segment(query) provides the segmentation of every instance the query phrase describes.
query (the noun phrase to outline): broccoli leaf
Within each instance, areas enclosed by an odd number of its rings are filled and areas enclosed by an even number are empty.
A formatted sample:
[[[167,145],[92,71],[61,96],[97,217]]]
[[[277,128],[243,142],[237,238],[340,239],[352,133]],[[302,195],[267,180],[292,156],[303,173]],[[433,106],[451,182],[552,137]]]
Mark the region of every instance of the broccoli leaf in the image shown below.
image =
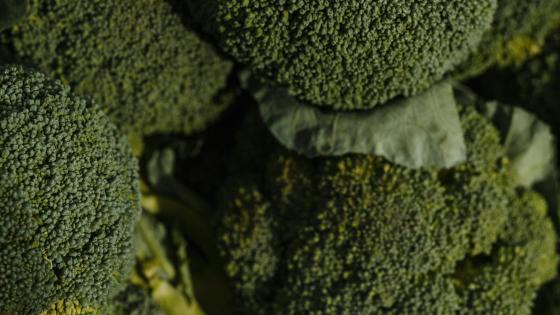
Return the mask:
[[[27,9],[27,0],[0,0],[0,30],[8,27],[14,24],[25,17]]]
[[[258,90],[252,90],[260,105],[261,116],[275,137],[285,146],[309,157],[320,156],[337,156],[350,153],[373,154],[384,157],[395,163],[413,168],[428,167],[449,168],[466,160],[466,153],[464,141],[451,83],[445,82],[434,86],[426,92],[414,97],[401,99],[367,112],[327,112],[303,103],[288,95],[286,90],[275,88],[262,87]]]

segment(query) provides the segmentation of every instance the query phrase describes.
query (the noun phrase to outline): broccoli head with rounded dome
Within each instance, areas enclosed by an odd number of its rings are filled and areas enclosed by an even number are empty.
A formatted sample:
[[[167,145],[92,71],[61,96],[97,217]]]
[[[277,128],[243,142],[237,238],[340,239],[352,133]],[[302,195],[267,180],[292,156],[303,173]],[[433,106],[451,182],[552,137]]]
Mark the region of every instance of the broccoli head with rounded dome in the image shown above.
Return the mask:
[[[289,1],[267,0],[248,1],[242,0],[189,0],[191,10],[218,40],[225,51],[242,63],[246,64],[257,74],[271,83],[287,87],[290,93],[302,100],[321,106],[344,110],[368,109],[400,96],[410,96],[428,88],[465,59],[470,51],[477,45],[482,35],[490,26],[496,5],[496,0],[411,1],[403,0],[348,1],[300,0]]]
[[[249,314],[493,314],[499,313],[529,315],[535,294],[541,284],[555,276],[557,259],[555,251],[556,236],[543,199],[531,192],[518,192],[511,184],[511,174],[497,130],[472,107],[460,106],[460,114],[467,146],[467,162],[450,169],[408,169],[372,155],[355,155],[310,159],[295,155],[276,145],[262,166],[252,164],[249,170],[231,170],[232,181],[224,187],[218,231],[219,249],[225,260],[225,269],[244,309]],[[251,122],[243,128],[256,128]]]
[[[220,56],[211,45],[203,41],[186,23],[168,1],[132,0],[59,1],[49,0],[29,0],[29,19],[11,29],[5,39],[14,47],[17,54],[46,73],[50,73],[68,83],[78,92],[91,97],[99,103],[119,127],[128,132],[143,135],[161,132],[190,133],[201,130],[218,117],[226,107],[229,97],[223,92],[232,64]]]
[[[0,314],[30,314],[67,309],[86,312],[96,308],[113,294],[119,280],[126,277],[131,260],[134,227],[139,216],[138,164],[132,153],[126,138],[96,104],[77,95],[60,82],[49,79],[43,74],[16,66],[0,67],[0,214]]]

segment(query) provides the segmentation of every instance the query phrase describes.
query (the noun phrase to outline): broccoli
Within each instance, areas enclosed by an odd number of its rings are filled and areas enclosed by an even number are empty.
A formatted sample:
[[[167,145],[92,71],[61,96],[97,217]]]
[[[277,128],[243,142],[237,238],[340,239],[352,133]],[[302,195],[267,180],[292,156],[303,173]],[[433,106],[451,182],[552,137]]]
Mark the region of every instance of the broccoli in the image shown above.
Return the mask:
[[[219,92],[225,87],[232,64],[224,59],[207,43],[191,30],[174,10],[171,4],[164,1],[139,0],[79,1],[29,0],[29,20],[16,26],[4,37],[4,41],[12,45],[17,54],[32,64],[70,84],[77,92],[91,97],[103,106],[116,124],[128,133],[144,135],[160,132],[190,133],[201,130],[221,113],[227,105],[228,94]]]
[[[512,65],[519,65],[528,58],[539,53],[547,35],[556,27],[560,25],[560,2],[556,0],[535,0],[531,1],[519,0],[498,0],[498,6],[495,18],[491,29],[486,32],[479,46],[468,61],[462,68],[460,76],[466,77],[479,75],[493,66],[504,67]]]
[[[95,103],[77,95],[59,81],[50,80],[44,74],[18,66],[2,66],[0,70],[0,212],[0,314],[34,314],[64,309],[72,314],[78,310],[85,313],[94,310],[113,294],[120,279],[126,277],[132,257],[133,231],[139,215],[138,162],[132,155],[126,138]]]
[[[269,142],[251,119],[242,127],[253,131],[240,133],[243,144],[236,156],[247,159],[263,152],[270,152],[261,164],[234,160],[230,179],[223,189],[216,231],[220,252],[225,262],[224,266],[245,314],[529,314],[536,291],[542,283],[554,277],[556,272],[555,233],[542,198],[534,193],[517,191],[511,184],[512,177],[497,130],[472,107],[460,106],[460,114],[467,145],[468,162],[450,169],[438,170],[427,169],[411,170],[371,155],[354,155],[308,159],[286,151],[277,144],[263,145]],[[261,141],[254,137],[248,142],[248,134],[261,135]],[[239,169],[238,164],[249,166],[246,170]]]
[[[109,315],[163,315],[165,314],[145,289],[136,285],[128,284],[125,288],[112,298],[109,305],[104,308],[101,313]]]
[[[477,79],[474,83],[478,92],[487,97],[498,99],[504,103],[519,104],[536,113],[554,128],[560,127],[560,107],[557,103],[560,98],[560,28],[557,28],[546,40],[546,42],[541,53],[529,59],[519,67],[510,67],[502,69],[493,69]]]
[[[188,0],[191,10],[217,39],[225,51],[242,63],[247,65],[260,77],[269,83],[287,87],[290,94],[316,105],[342,110],[368,109],[400,96],[409,96],[425,90],[466,59],[469,52],[476,47],[483,34],[490,26],[496,5],[496,0],[412,1],[406,0],[348,1],[298,0],[288,1],[266,0],[249,1],[243,0]]]

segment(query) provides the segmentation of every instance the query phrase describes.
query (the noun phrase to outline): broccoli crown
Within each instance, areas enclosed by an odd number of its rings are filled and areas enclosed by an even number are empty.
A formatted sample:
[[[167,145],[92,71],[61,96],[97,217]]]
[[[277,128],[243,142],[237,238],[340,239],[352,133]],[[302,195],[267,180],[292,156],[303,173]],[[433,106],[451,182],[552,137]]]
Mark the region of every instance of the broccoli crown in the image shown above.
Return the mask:
[[[46,72],[51,73],[72,85],[77,92],[93,97],[98,103],[103,105],[116,124],[128,132],[145,135],[157,132],[189,133],[201,130],[225,109],[227,97],[220,92],[225,86],[227,77],[232,67],[231,63],[221,58],[213,48],[187,27],[168,2],[147,0],[110,0],[80,1],[30,0],[30,16],[26,22],[14,27],[5,40],[9,40],[19,55]]]
[[[485,33],[479,46],[459,71],[460,75],[466,77],[479,75],[492,66],[506,67],[512,65],[519,65],[532,56],[539,53],[546,37],[556,26],[560,25],[560,2],[556,0],[537,0],[533,1],[515,0],[498,0],[498,5],[492,28]]]
[[[452,1],[411,1],[407,0],[347,1],[300,0],[288,1],[266,0],[253,1],[237,0],[191,0],[191,10],[201,17],[201,22],[208,25],[208,19],[215,21],[210,30],[219,40],[224,50],[248,66],[262,78],[279,85],[288,87],[290,94],[316,105],[345,110],[368,109],[399,96],[413,95],[426,89],[467,57],[467,53],[478,43],[484,31],[489,28],[496,5],[496,0]]]
[[[226,262],[226,271],[247,313],[268,314],[467,314],[476,308],[478,314],[498,314],[495,308],[508,310],[507,314],[528,314],[536,291],[541,283],[554,276],[556,259],[554,231],[542,200],[531,193],[518,194],[510,184],[511,176],[497,130],[471,107],[461,107],[461,117],[467,145],[468,162],[451,169],[435,171],[431,169],[411,170],[371,155],[350,155],[333,158],[306,159],[279,148],[271,154],[263,167],[265,176],[257,176],[258,168],[252,173],[233,174],[232,184],[224,189],[222,209],[217,229],[219,248]]]
[[[139,213],[138,162],[132,155],[127,140],[105,114],[92,102],[74,94],[62,83],[48,79],[45,75],[16,66],[0,67],[0,209],[2,214],[0,221],[0,314],[34,314],[47,310],[78,305],[84,309],[94,308],[111,294],[119,278],[127,273],[132,252],[133,232]]]

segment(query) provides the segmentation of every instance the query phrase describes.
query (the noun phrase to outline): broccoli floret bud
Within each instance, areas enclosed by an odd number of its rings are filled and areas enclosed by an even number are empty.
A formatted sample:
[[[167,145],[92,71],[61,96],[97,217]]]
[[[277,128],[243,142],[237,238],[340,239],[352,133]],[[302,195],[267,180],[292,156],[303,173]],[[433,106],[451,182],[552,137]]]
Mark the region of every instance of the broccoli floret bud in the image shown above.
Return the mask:
[[[555,278],[558,258],[555,254],[557,240],[552,223],[547,216],[547,206],[543,198],[534,192],[522,192],[520,196],[511,200],[509,217],[494,246],[491,254],[472,257],[463,262],[457,267],[456,275],[460,280],[457,286],[463,301],[461,314],[531,314],[533,303],[538,289],[543,283]]]
[[[167,1],[136,0],[78,1],[30,0],[28,20],[14,28],[5,39],[11,43],[19,55],[45,72],[50,73],[68,83],[79,93],[90,96],[103,106],[116,124],[127,132],[143,135],[159,132],[190,133],[201,130],[225,109],[228,97],[219,93],[225,86],[232,64],[220,57],[213,48],[190,29]]]
[[[274,226],[273,217],[269,215],[270,205],[263,200],[263,196],[255,189],[246,189],[241,186],[236,192],[237,198],[227,204],[228,211],[221,217],[220,228],[225,231],[217,233],[222,236],[219,243],[223,253],[227,255],[225,268],[227,273],[234,281],[232,282],[235,289],[240,295],[248,309],[258,309],[264,302],[258,298],[265,291],[276,271],[277,258],[276,253],[276,241],[273,237]]]
[[[105,114],[92,102],[73,93],[61,82],[48,79],[45,75],[16,66],[0,67],[0,211],[0,314],[35,314],[51,309],[53,305],[65,305],[76,302],[84,309],[95,308],[112,294],[117,282],[128,271],[132,252],[133,231],[139,215],[138,162],[132,155],[127,140]]]
[[[441,170],[425,169],[415,170],[393,164],[380,157],[369,155],[349,155],[338,157],[307,159],[276,147],[269,156],[267,171],[258,179],[249,173],[250,183],[236,185],[241,188],[225,196],[230,205],[223,210],[219,232],[220,251],[225,259],[228,273],[243,305],[249,314],[454,314],[466,312],[470,305],[485,305],[493,301],[502,303],[504,309],[519,309],[510,314],[527,314],[538,286],[552,276],[556,259],[553,243],[555,236],[548,219],[542,214],[533,224],[510,226],[527,218],[514,219],[528,202],[519,201],[514,188],[510,183],[513,175],[508,168],[498,131],[472,107],[459,106],[467,147],[467,162],[451,169]],[[472,257],[492,256],[497,251],[509,252],[515,246],[523,247],[526,256],[513,256],[491,271],[499,278],[467,296],[458,285],[465,282],[456,275],[458,266]],[[522,300],[510,301],[508,295],[526,293]],[[510,246],[502,239],[518,237],[520,241]],[[236,182],[247,174],[231,173]],[[483,283],[472,277],[471,284]],[[248,283],[252,291],[242,290]],[[254,283],[264,284],[260,290]]]
[[[519,65],[530,57],[539,53],[547,35],[560,24],[560,2],[556,0],[535,0],[531,1],[521,0],[498,0],[498,6],[492,27],[485,34],[479,46],[463,67],[461,76],[465,77],[474,76],[482,73],[492,66],[504,67],[514,65]]]
[[[88,307],[82,307],[78,301],[60,300],[53,304],[46,310],[40,313],[39,315],[98,315],[98,311],[96,308]]]
[[[368,109],[399,96],[410,96],[426,89],[446,73],[465,60],[468,54],[478,43],[482,35],[490,26],[496,5],[496,0],[411,1],[405,0],[346,1],[302,0],[287,1],[269,0],[246,1],[242,0],[189,0],[193,12],[219,41],[223,49],[242,63],[246,64],[260,77],[273,84],[288,87],[290,94],[316,105],[345,110]]]

